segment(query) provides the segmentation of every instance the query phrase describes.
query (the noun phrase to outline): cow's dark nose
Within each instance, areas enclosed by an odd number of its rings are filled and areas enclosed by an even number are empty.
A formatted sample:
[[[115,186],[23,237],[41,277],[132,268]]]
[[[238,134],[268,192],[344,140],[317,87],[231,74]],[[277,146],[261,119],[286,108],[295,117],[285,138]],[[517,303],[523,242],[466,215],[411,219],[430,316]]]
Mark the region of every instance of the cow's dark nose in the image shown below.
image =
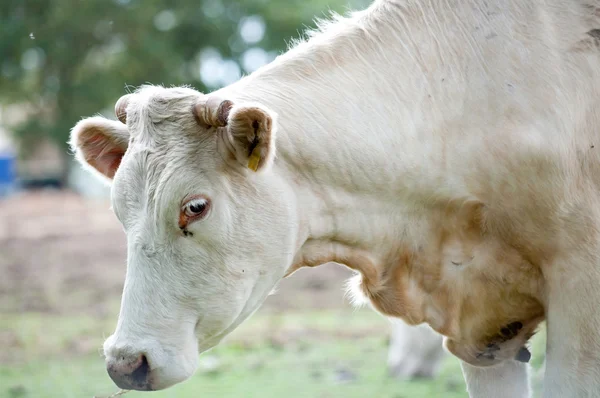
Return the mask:
[[[130,358],[123,356],[117,357],[108,361],[107,364],[107,371],[110,377],[117,386],[122,389],[144,391],[152,391],[150,376],[151,370],[147,359],[145,355],[141,354],[136,357]]]

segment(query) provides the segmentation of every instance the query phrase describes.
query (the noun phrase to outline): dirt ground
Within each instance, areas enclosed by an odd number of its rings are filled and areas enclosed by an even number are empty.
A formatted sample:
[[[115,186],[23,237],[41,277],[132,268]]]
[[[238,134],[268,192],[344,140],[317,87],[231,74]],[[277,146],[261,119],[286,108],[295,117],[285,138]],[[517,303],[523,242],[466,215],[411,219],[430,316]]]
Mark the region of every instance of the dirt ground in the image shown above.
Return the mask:
[[[114,310],[114,302],[120,297],[125,275],[126,243],[122,228],[112,213],[108,201],[85,199],[76,194],[65,191],[39,191],[26,193],[0,200],[0,312],[9,313],[31,311],[63,314],[82,313],[105,316]],[[350,305],[344,297],[344,281],[352,274],[346,269],[333,263],[316,269],[299,271],[281,283],[277,294],[268,298],[261,311],[277,311],[332,308]]]

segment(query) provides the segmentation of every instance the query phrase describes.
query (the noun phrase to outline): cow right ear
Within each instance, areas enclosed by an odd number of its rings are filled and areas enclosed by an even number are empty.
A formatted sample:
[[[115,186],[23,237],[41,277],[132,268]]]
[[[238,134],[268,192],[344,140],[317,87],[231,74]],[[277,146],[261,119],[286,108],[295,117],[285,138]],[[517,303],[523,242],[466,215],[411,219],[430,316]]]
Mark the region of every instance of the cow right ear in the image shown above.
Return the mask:
[[[120,121],[116,121],[100,117],[90,117],[82,120],[72,129],[70,139],[70,144],[78,161],[85,167],[100,175],[105,180],[112,180],[116,172],[127,149],[130,135],[126,125]]]
[[[236,106],[232,101],[221,99],[215,96],[203,96],[196,104],[193,109],[194,116],[199,124],[203,126],[225,127],[221,141],[224,145],[223,152],[228,152],[226,159],[235,159],[241,166],[257,172],[267,169],[273,162],[275,155],[276,114],[259,103],[248,103]]]
[[[271,111],[260,104],[244,104],[240,106],[233,106],[228,116],[227,133],[227,142],[231,153],[238,161],[243,166],[255,172],[265,170],[272,164],[275,157],[275,139],[276,125],[275,121],[276,115]]]

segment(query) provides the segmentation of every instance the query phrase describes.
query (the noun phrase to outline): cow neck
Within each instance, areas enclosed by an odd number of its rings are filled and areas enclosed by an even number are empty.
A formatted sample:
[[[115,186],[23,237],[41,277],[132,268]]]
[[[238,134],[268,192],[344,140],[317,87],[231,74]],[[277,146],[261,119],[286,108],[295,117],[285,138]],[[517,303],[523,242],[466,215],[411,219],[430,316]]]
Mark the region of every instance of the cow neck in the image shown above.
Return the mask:
[[[454,229],[451,224],[470,225],[481,207],[468,184],[452,166],[468,164],[472,159],[454,153],[464,139],[461,128],[452,129],[447,122],[465,114],[461,105],[464,93],[460,85],[445,84],[445,80],[458,81],[451,71],[464,67],[457,62],[470,62],[471,69],[481,66],[466,53],[450,66],[438,62],[434,38],[428,36],[422,15],[412,21],[402,16],[404,35],[399,34],[399,28],[388,24],[390,12],[398,12],[381,1],[366,21],[361,14],[343,22],[331,33],[326,32],[286,53],[266,67],[223,90],[225,96],[238,102],[257,101],[277,113],[277,157],[273,167],[295,191],[301,220],[297,255],[289,273],[302,266],[314,266],[328,262],[342,263],[362,273],[362,286],[382,287],[382,278],[394,269],[402,258],[415,258],[415,252],[429,243],[442,240],[441,231]],[[418,272],[433,272],[415,266],[411,275],[418,279]],[[461,238],[464,248],[475,244]],[[449,24],[454,21],[443,20],[439,25]],[[438,268],[443,262],[434,261]]]
[[[411,116],[420,112],[412,99],[402,93],[414,92],[415,79],[404,78],[422,67],[407,61],[399,74],[398,65],[389,59],[411,58],[409,53],[395,54],[387,53],[378,37],[384,37],[391,42],[399,39],[390,22],[389,14],[398,11],[385,2],[377,2],[366,15],[360,13],[288,52],[267,66],[222,91],[222,95],[240,103],[254,101],[265,105],[277,114],[277,126],[275,171],[291,184],[296,193],[301,222],[296,260],[290,271],[302,265],[312,266],[332,261],[344,264],[360,272],[367,281],[369,277],[376,278],[383,271],[380,265],[380,252],[389,250],[384,246],[403,233],[399,227],[404,216],[415,213],[414,209],[436,195],[443,176],[433,174],[438,168],[432,163],[441,161],[440,148],[430,145],[426,137],[415,137],[423,122]],[[383,30],[381,35],[366,34],[375,29]],[[431,170],[426,177],[423,170]],[[391,44],[396,49],[404,46]],[[391,81],[384,76],[394,76]]]

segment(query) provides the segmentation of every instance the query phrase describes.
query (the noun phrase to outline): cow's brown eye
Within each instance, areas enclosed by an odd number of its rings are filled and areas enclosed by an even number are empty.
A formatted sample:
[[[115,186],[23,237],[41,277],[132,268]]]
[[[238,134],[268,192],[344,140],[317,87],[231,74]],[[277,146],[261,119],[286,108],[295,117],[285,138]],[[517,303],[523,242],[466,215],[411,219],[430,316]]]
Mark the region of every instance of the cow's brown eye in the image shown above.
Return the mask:
[[[184,209],[186,216],[193,218],[201,216],[205,213],[208,208],[208,201],[204,198],[198,198],[192,200],[185,204]]]
[[[193,235],[187,229],[188,225],[195,221],[200,220],[207,216],[210,208],[210,200],[203,196],[198,195],[188,199],[182,204],[179,216],[178,224],[179,228],[183,231],[185,236]]]

